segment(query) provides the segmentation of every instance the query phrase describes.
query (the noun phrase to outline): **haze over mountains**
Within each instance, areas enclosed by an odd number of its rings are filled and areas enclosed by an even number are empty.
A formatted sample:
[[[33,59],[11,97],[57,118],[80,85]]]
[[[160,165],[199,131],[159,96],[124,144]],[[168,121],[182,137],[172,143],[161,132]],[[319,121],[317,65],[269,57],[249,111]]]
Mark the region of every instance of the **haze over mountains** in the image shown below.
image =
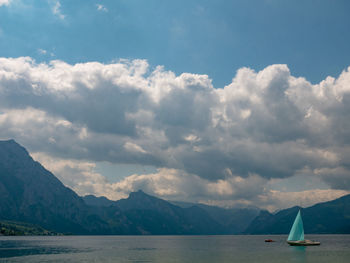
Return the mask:
[[[148,195],[141,191],[131,193],[127,199],[112,201],[104,197],[87,196],[81,197],[65,186],[39,163],[33,160],[25,149],[13,140],[0,141],[0,220],[24,222],[38,225],[48,230],[62,233],[81,234],[154,234],[161,235],[184,234],[236,234],[240,233],[259,234],[284,234],[288,232],[298,209],[297,207],[283,210],[274,215],[264,210],[260,212],[256,209],[227,209],[197,204],[182,207],[161,199]],[[334,201],[318,204],[302,210],[306,232],[311,233],[350,233],[350,194]]]

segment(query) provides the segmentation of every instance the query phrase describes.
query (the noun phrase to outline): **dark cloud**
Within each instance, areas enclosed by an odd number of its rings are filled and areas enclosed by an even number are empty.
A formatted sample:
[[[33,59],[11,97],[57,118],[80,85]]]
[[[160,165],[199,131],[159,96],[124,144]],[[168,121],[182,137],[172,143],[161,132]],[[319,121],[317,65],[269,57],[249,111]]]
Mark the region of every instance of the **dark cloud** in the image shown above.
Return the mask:
[[[29,58],[7,59],[3,57],[0,61],[0,134],[2,138],[13,137],[33,151],[48,153],[56,157],[120,163],[135,163],[177,169],[211,182],[228,179],[228,175],[238,178],[250,178],[254,174],[264,179],[289,177],[304,169],[314,176],[320,171],[325,182],[336,189],[350,189],[349,185],[343,182],[349,179],[350,129],[348,118],[350,111],[350,72],[345,70],[337,80],[330,77],[316,85],[310,84],[306,79],[292,77],[286,65],[272,65],[259,72],[246,68],[239,69],[231,84],[222,89],[214,89],[208,76],[185,73],[178,76],[159,67],[150,73],[146,60],[123,61],[112,64],[89,63],[70,65],[60,61],[54,61],[49,64],[37,64]]]

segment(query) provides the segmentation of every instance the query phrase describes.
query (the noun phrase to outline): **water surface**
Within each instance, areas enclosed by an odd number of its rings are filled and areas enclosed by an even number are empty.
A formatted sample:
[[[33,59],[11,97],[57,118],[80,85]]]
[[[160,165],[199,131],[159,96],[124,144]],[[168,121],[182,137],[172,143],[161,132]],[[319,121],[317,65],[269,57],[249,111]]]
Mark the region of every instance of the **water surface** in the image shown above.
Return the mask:
[[[350,235],[319,235],[307,236],[307,238],[321,241],[321,246],[311,247],[292,247],[286,244],[286,236],[238,236],[233,236],[65,236],[43,237],[0,237],[0,262],[160,262],[164,263],[183,262],[237,262],[241,263],[248,262],[270,263],[277,262],[333,262],[346,263],[350,262]],[[264,238],[271,238],[277,241],[273,243],[265,243]]]

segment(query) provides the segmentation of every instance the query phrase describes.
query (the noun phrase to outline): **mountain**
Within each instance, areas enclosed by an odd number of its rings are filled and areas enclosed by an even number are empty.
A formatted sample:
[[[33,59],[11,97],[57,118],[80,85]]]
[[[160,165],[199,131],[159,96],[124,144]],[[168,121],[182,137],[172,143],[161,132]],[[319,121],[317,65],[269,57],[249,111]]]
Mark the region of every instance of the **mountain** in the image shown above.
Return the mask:
[[[117,206],[132,222],[136,222],[142,229],[146,233],[169,234],[175,231],[179,234],[235,234],[242,233],[250,223],[258,214],[259,210],[255,208],[253,209],[248,208],[240,209],[226,209],[219,207],[193,203],[172,201],[166,201],[149,195],[141,191],[130,193],[129,198],[116,201],[111,201],[104,197],[96,197],[92,195],[82,197],[88,205],[101,206]],[[140,216],[142,213],[142,219]]]
[[[168,200],[168,202],[174,205],[178,206],[182,208],[187,208],[197,205],[197,203],[186,202],[180,201],[176,201]]]
[[[82,197],[85,203],[90,206],[101,207],[108,207],[114,205],[115,201],[110,200],[103,196],[99,197],[97,197],[93,195],[87,195],[83,197]]]
[[[262,210],[259,215],[257,209],[227,209],[199,204],[181,203],[177,205],[147,194],[141,191],[130,193],[128,198],[115,201],[111,201],[104,197],[96,197],[92,195],[81,197],[69,188],[65,186],[50,172],[39,163],[33,160],[25,149],[13,140],[0,142],[0,222],[5,222],[3,234],[15,233],[62,233],[99,235],[116,234],[131,235],[144,234],[171,235],[207,234],[234,234],[238,233],[255,234],[284,234],[288,233],[299,207],[282,210],[275,214]],[[332,201],[318,204],[302,210],[303,219],[306,233],[350,233],[350,195]]]
[[[69,188],[65,186],[50,172],[39,163],[33,160],[25,149],[13,140],[0,142],[0,221],[23,222],[36,225],[53,232],[79,234],[222,234],[229,233],[228,228],[216,220],[203,208],[199,206],[184,208],[174,205],[164,200],[148,195],[141,191],[131,193],[128,198],[117,201],[111,201],[104,197],[86,196],[82,198]]]
[[[347,195],[340,198],[326,202],[317,204],[307,208],[294,207],[282,210],[275,214],[272,214],[266,211],[261,211],[258,217],[256,217],[245,231],[246,234],[288,234],[293,223],[298,210],[301,209],[305,232],[307,234],[350,234],[350,195]]]
[[[196,205],[205,211],[216,221],[225,227],[228,234],[242,234],[245,230],[256,217],[259,213],[260,210],[257,208],[239,208],[225,209],[220,207],[210,206],[202,204]]]
[[[220,224],[226,228],[226,233],[231,234],[240,234],[244,232],[244,231],[259,213],[260,209],[256,207],[242,208],[225,208],[214,206],[186,202],[174,201],[169,201],[173,204],[179,206],[183,208],[187,208],[197,206],[204,210],[213,219]]]
[[[7,141],[0,141],[0,219],[30,223],[38,225],[46,229],[63,233],[86,234],[109,233],[127,233],[132,232],[132,223],[128,222],[126,218],[117,217],[113,218],[112,215],[118,213],[118,209],[113,209],[113,211],[100,211],[100,209],[93,209],[85,204],[84,200],[73,191],[61,183],[53,174],[48,171],[39,163],[33,160],[25,149],[13,140]]]
[[[139,191],[130,193],[129,198],[113,201],[107,199],[90,196],[85,196],[84,199],[87,204],[103,207],[109,205],[110,208],[115,207],[121,210],[126,217],[137,226],[137,229],[143,234],[154,234],[161,235],[180,234],[184,235],[193,234],[223,234],[227,232],[224,226],[223,226],[214,220],[202,209],[198,207],[181,208],[181,207],[174,205],[167,201],[149,195],[140,190]]]

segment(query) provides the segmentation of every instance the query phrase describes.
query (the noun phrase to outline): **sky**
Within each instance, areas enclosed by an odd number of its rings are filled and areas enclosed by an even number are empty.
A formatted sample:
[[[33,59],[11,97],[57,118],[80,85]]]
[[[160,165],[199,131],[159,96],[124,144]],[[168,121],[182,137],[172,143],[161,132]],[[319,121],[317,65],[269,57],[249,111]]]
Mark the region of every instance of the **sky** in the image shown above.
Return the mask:
[[[257,206],[271,211],[296,205],[308,206],[350,193],[350,103],[350,33],[349,0],[297,0],[193,1],[133,0],[0,0],[0,139],[14,139],[28,149],[33,158],[41,163],[80,195],[93,194],[115,200],[127,197],[130,192],[139,190],[169,200],[206,203],[228,207]]]

